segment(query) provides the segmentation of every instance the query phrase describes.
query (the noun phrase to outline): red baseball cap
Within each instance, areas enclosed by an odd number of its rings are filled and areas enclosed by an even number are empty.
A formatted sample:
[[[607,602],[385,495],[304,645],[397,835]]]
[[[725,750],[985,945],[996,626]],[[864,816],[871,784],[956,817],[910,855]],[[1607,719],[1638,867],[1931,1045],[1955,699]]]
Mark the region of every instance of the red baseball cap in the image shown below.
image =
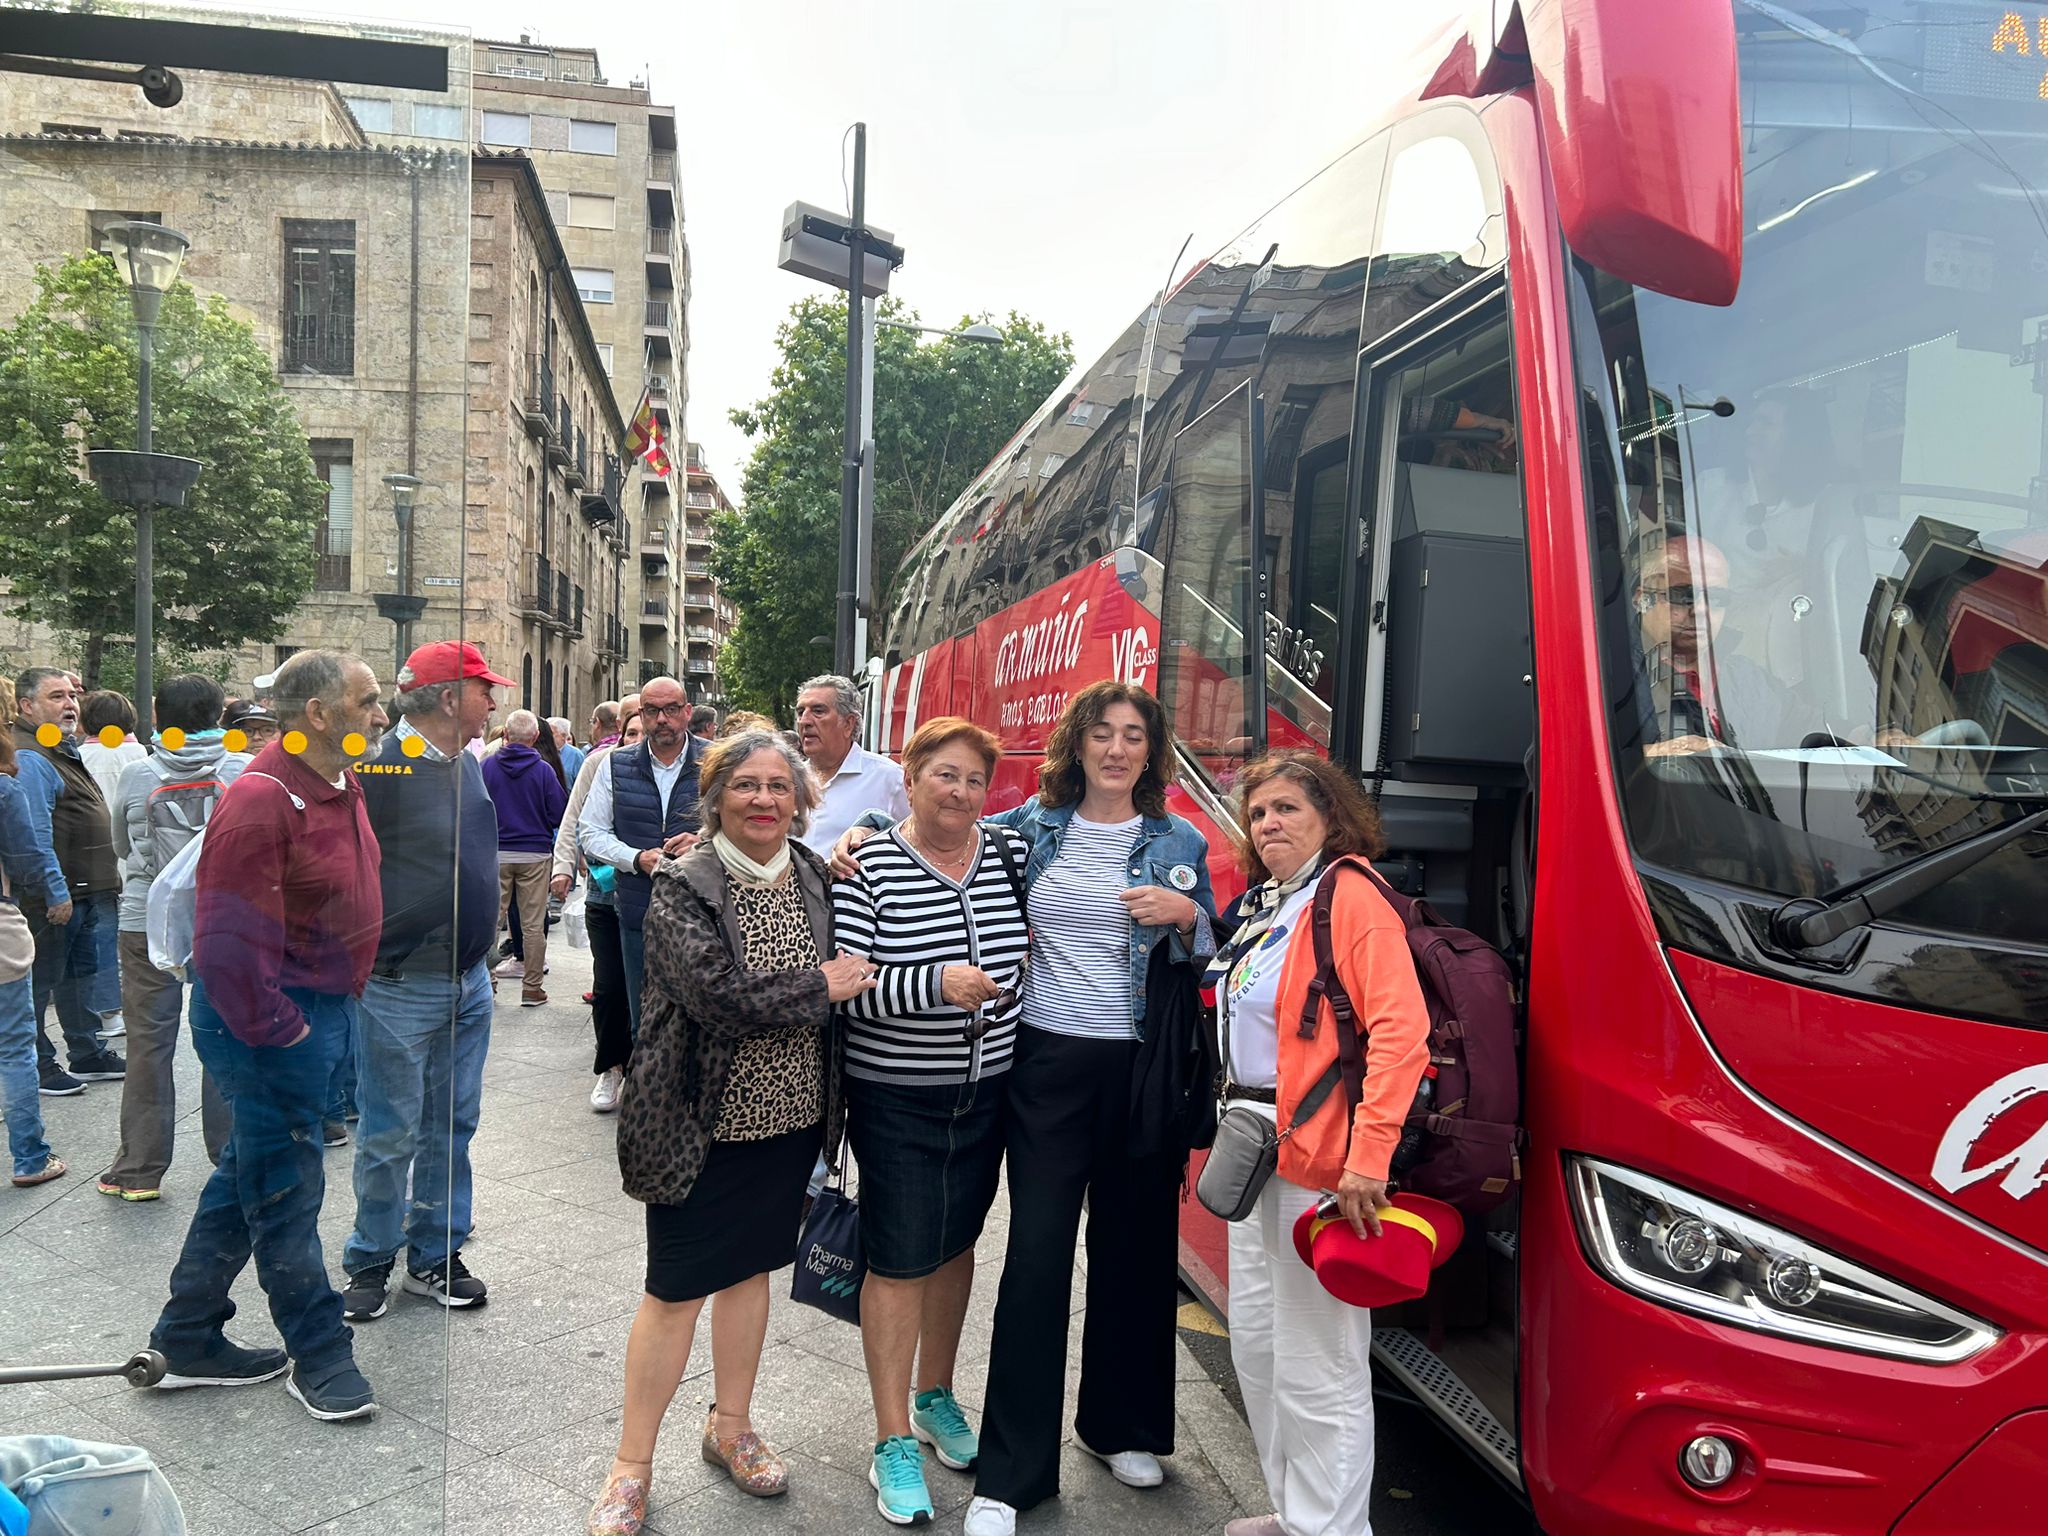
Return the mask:
[[[1465,1229],[1459,1212],[1443,1202],[1403,1192],[1378,1208],[1382,1236],[1359,1238],[1328,1199],[1303,1212],[1292,1230],[1296,1251],[1329,1293],[1350,1304],[1367,1308],[1388,1306],[1424,1295],[1431,1271],[1445,1263],[1461,1244]]]
[[[497,686],[513,686],[513,680],[490,670],[479,647],[470,642],[435,642],[419,647],[407,659],[403,670],[411,676],[400,681],[400,687],[422,687],[475,677]]]

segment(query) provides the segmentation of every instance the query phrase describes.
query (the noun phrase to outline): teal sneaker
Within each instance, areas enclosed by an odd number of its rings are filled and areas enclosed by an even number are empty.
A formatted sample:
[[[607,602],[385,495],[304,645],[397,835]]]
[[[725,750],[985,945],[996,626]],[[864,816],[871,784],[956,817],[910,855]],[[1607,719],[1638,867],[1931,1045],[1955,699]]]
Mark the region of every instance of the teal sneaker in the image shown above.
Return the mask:
[[[896,1435],[877,1444],[869,1475],[870,1484],[877,1490],[877,1509],[890,1523],[900,1526],[919,1525],[932,1521],[935,1512],[924,1475],[922,1453],[916,1439]]]
[[[949,1388],[940,1387],[914,1394],[910,1420],[916,1439],[931,1446],[941,1463],[951,1469],[961,1471],[973,1470],[978,1458],[978,1438]]]

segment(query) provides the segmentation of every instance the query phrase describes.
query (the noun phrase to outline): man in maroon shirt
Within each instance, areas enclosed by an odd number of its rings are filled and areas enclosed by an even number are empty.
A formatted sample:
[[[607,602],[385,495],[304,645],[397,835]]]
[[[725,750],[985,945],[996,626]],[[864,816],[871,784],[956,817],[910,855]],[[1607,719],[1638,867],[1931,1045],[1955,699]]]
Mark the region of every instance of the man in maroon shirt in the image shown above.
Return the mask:
[[[233,1107],[235,1132],[201,1195],[151,1343],[171,1362],[160,1387],[229,1386],[268,1380],[291,1368],[288,1390],[318,1419],[357,1418],[376,1410],[371,1388],[356,1367],[340,1296],[329,1283],[316,1224],[324,1195],[321,1122],[330,1078],[355,1028],[355,1000],[371,970],[383,921],[378,848],[351,765],[387,727],[374,672],[359,658],[332,651],[304,651],[293,655],[274,676],[273,700],[284,734],[262,750],[220,800],[206,827],[197,870],[190,1017],[194,1047]],[[246,1348],[224,1337],[231,1285],[252,1256],[286,1350]]]

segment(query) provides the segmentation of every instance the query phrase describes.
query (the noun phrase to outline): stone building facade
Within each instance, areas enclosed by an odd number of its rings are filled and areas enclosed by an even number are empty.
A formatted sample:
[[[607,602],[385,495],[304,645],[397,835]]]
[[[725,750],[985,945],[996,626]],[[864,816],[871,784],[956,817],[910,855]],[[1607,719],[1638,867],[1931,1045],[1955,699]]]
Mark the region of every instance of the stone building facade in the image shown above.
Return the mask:
[[[684,230],[675,108],[655,102],[646,80],[610,81],[594,50],[521,40],[473,42],[470,133],[483,151],[523,151],[537,170],[620,411],[629,421],[645,395],[670,437],[672,473],[661,477],[640,460],[629,465],[618,530],[626,561],[621,588],[631,682],[663,672],[684,675],[688,596],[683,559],[684,521],[689,279],[689,252]],[[373,143],[398,143],[453,130],[443,102],[416,92],[349,87],[346,104]],[[683,678],[694,696],[715,694],[715,674]]]
[[[178,108],[149,109],[130,86],[14,77],[0,108],[0,170],[8,216],[0,231],[0,319],[12,320],[33,293],[33,269],[94,247],[107,220],[140,215],[171,225],[192,241],[181,277],[202,294],[220,294],[273,358],[330,492],[315,586],[275,643],[247,647],[227,662],[229,688],[242,691],[296,649],[331,645],[360,652],[388,679],[397,664],[395,626],[380,616],[375,595],[397,590],[400,536],[387,475],[414,474],[421,482],[412,523],[413,593],[426,601],[411,643],[462,635],[483,644],[499,668],[523,679],[515,703],[577,718],[625,685],[631,543],[622,525],[624,424],[532,162],[474,151],[463,135],[411,142],[373,141],[332,86],[192,72]],[[59,641],[10,617],[0,597],[0,666],[61,657]],[[546,424],[540,421],[539,361],[549,360]],[[468,101],[450,96],[458,127],[469,119]],[[547,602],[538,593],[541,558],[550,563]]]

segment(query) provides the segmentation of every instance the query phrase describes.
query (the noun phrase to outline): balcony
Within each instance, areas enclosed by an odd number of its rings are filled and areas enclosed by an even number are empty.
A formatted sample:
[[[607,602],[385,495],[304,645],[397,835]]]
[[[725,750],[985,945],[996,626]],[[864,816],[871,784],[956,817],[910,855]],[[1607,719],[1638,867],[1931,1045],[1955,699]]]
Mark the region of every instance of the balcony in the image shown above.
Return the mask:
[[[585,521],[594,527],[613,527],[620,521],[624,469],[619,457],[607,451],[603,455],[602,477],[600,483],[583,491],[580,498],[580,510]]]
[[[523,402],[523,413],[526,430],[536,440],[545,442],[554,429],[555,397],[554,379],[551,361],[546,353],[530,353]]]
[[[703,625],[691,624],[686,626],[686,638],[693,643],[703,643],[718,644],[720,638],[715,629]]]
[[[674,355],[674,340],[671,328],[672,317],[675,313],[675,306],[664,300],[650,299],[645,301],[644,320],[644,339],[652,361],[670,361]]]
[[[717,510],[717,496],[712,492],[690,491],[685,496],[686,507],[698,510]]]
[[[666,598],[651,598],[642,600],[639,626],[643,629],[656,629],[666,632],[670,624],[670,609]]]
[[[564,470],[564,478],[571,490],[580,491],[589,483],[589,458],[587,438],[583,429],[579,427],[575,430],[574,449]]]
[[[531,580],[523,582],[514,600],[514,611],[521,618],[546,622],[551,617],[551,606],[555,588],[554,576],[548,558],[544,555],[534,555]]]
[[[715,663],[710,660],[692,658],[685,661],[685,669],[689,674],[698,675],[712,675],[715,671]]]
[[[643,503],[646,507],[650,518],[667,518],[667,499],[672,493],[667,478],[649,473],[644,474],[641,482],[643,489]],[[656,497],[662,498],[660,506],[653,505]]]
[[[696,560],[685,560],[684,565],[684,570],[687,575],[697,577],[709,577],[713,574],[707,562]]]
[[[566,607],[565,612],[567,620],[566,632],[570,638],[579,638],[584,634],[585,606],[585,594],[582,586],[575,586],[573,590],[573,604]]]

